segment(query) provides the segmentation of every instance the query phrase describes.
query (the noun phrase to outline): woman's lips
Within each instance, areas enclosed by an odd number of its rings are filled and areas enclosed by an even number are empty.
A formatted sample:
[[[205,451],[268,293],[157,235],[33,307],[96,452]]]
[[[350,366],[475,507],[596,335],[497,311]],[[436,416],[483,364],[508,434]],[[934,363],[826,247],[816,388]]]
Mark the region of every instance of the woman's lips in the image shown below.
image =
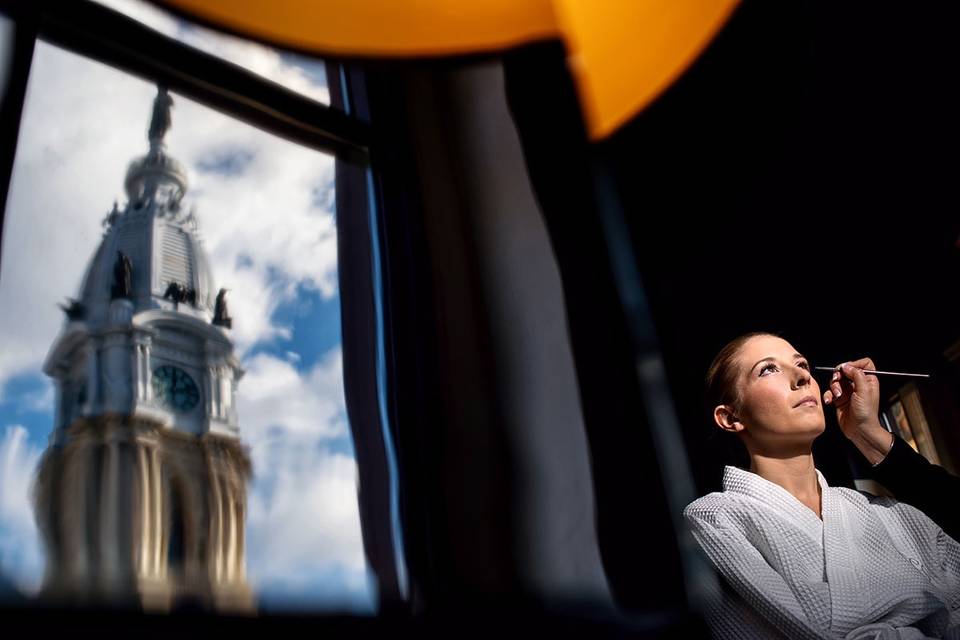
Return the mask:
[[[817,399],[813,396],[808,396],[800,401],[795,407],[808,406],[819,406]]]

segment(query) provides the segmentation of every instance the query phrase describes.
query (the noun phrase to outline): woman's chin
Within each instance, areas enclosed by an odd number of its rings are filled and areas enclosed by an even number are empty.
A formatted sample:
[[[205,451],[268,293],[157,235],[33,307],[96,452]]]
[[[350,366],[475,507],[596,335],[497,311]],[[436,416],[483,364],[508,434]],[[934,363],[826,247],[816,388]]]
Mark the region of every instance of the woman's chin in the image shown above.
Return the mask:
[[[808,420],[796,421],[788,425],[787,428],[780,430],[776,437],[771,442],[773,445],[780,444],[788,447],[792,449],[797,446],[810,446],[816,438],[820,436],[825,430],[825,422],[822,420],[810,419]]]
[[[792,416],[795,418],[791,422],[791,431],[798,433],[812,434],[815,437],[825,431],[825,419],[822,410],[817,411],[809,411],[806,415],[800,416]]]
[[[814,439],[825,432],[825,422],[821,419],[818,421],[814,420],[802,426],[798,431],[807,434]]]

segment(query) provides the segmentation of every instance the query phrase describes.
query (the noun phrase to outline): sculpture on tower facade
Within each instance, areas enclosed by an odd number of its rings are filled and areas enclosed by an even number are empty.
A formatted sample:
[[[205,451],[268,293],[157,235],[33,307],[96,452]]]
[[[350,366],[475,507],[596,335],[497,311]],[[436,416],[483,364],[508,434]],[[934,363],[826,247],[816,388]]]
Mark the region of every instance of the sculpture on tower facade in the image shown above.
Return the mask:
[[[62,304],[57,305],[64,311],[70,321],[82,320],[86,312],[84,306],[79,300],[68,297],[66,305]]]
[[[114,280],[111,292],[111,299],[125,298],[128,299],[132,296],[132,264],[130,258],[118,250],[117,259],[114,266]]]
[[[163,298],[172,300],[177,303],[188,303],[196,306],[197,302],[196,293],[195,289],[186,286],[178,282],[170,282],[164,293]]]
[[[227,288],[221,288],[218,293],[215,303],[214,316],[212,321],[214,325],[222,326],[228,328],[232,328],[232,319],[229,315],[225,297],[228,290]]]

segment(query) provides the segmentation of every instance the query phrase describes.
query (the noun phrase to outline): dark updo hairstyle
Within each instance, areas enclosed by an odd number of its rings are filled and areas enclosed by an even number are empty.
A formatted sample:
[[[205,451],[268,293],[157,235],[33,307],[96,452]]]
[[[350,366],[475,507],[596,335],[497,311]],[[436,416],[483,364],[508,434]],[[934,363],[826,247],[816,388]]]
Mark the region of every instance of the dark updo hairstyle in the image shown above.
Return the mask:
[[[738,394],[736,359],[743,346],[752,338],[762,336],[781,337],[774,333],[765,331],[758,331],[741,335],[727,343],[717,354],[708,368],[705,380],[705,407],[710,427],[710,439],[721,443],[721,451],[725,464],[746,468],[750,466],[749,456],[743,444],[735,434],[720,429],[716,424],[714,418],[714,408],[719,405],[731,405],[738,412],[741,399]]]

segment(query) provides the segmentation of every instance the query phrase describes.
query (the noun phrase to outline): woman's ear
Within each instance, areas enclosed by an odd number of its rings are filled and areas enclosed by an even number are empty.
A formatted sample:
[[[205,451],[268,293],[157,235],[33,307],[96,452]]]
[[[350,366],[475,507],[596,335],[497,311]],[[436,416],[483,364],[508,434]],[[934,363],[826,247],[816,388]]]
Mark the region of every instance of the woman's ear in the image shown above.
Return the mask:
[[[714,410],[714,419],[717,425],[723,430],[731,433],[735,433],[744,429],[744,425],[739,420],[729,405],[718,405]]]

